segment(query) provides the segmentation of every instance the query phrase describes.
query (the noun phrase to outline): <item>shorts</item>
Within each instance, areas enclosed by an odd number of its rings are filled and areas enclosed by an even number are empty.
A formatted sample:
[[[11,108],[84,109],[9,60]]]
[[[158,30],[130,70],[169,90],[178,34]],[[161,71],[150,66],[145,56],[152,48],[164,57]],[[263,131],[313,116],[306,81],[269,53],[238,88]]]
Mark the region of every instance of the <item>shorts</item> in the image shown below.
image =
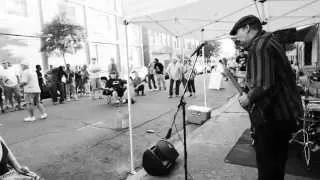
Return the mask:
[[[20,90],[18,86],[14,86],[12,87],[4,87],[4,94],[5,98],[10,98],[14,96],[12,95],[19,96],[20,96]]]
[[[40,102],[40,93],[25,93],[24,98],[25,98],[25,102],[30,105],[30,104],[35,105],[39,104]]]

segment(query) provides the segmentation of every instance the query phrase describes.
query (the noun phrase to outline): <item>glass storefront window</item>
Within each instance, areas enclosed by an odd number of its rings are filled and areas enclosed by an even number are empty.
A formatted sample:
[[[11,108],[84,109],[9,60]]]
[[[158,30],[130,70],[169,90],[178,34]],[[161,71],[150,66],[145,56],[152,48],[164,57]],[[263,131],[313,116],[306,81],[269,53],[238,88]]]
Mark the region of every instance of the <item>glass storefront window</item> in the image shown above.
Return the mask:
[[[105,41],[113,41],[117,39],[117,35],[116,30],[117,32],[116,23],[116,16],[97,12],[96,12],[92,10],[88,11],[88,31],[89,37],[95,41],[100,41],[98,42]]]
[[[13,15],[27,17],[28,15],[28,11],[27,0],[5,0],[4,4],[6,13],[10,15]]]
[[[111,44],[90,44],[90,59],[95,58],[97,59],[97,63],[101,66],[102,69],[107,70],[108,65],[109,65],[111,57],[112,58],[114,58],[117,64],[117,45]]]

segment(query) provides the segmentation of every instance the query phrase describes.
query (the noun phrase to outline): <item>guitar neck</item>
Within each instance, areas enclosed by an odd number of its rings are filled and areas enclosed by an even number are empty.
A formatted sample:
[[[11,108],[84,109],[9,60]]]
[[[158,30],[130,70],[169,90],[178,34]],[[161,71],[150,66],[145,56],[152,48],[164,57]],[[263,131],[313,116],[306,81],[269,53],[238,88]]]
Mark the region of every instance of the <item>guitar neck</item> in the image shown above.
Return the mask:
[[[238,82],[230,71],[229,69],[225,68],[224,71],[224,75],[229,78],[232,83],[236,89],[237,89],[240,94],[242,94],[244,92],[242,88]]]

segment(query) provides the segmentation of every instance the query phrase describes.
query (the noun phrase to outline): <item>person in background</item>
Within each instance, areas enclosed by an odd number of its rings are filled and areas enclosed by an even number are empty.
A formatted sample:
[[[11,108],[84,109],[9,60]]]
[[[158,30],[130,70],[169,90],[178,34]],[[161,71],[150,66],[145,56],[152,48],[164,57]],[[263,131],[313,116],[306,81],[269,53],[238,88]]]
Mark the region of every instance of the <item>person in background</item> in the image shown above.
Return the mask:
[[[154,76],[155,74],[155,63],[153,62],[151,62],[148,67],[148,75],[147,73],[148,80],[148,85],[150,90],[155,89],[153,90],[157,89],[157,88]],[[153,84],[153,88],[152,86]]]
[[[246,64],[248,57],[246,53],[245,55],[244,49],[240,49],[239,53],[239,57],[238,55],[236,59],[237,66],[238,64],[238,69],[237,78],[239,83],[241,87],[244,87],[245,85],[246,66]]]
[[[21,104],[20,89],[18,84],[19,82],[19,77],[12,67],[10,68],[8,62],[3,62],[3,67],[2,74],[0,77],[0,78],[2,81],[4,92],[5,99],[7,103],[9,102],[13,111],[14,110],[17,108],[18,110],[22,110]],[[18,103],[17,107],[15,107],[13,99],[14,97],[17,103]]]
[[[2,113],[6,113],[5,112],[3,104],[3,96],[2,98],[3,94],[3,85],[1,81],[0,82],[0,109]],[[0,70],[1,72],[1,68]]]
[[[81,70],[81,87],[83,94],[89,96],[90,94],[90,85],[89,81],[90,77],[87,67],[87,65],[83,65],[82,69]]]
[[[128,101],[128,93],[126,88],[125,85],[126,82],[118,77],[116,73],[117,72],[111,72],[110,77],[111,78],[107,80],[104,94],[108,96],[112,96],[112,101],[116,103],[116,104],[123,103],[127,103]],[[132,98],[131,101],[133,105],[135,102]]]
[[[26,166],[21,166],[19,162],[17,160],[13,153],[7,145],[3,138],[0,135],[0,179],[6,180],[7,179],[25,179],[36,180],[40,180],[40,177],[36,174],[35,173],[30,171]],[[10,169],[10,167],[12,168],[14,169]]]
[[[46,85],[49,90],[50,96],[52,99],[52,101],[53,105],[57,105],[58,101],[57,87],[58,75],[57,77],[58,71],[58,69],[56,68],[52,68],[54,69],[49,70],[44,76],[46,83]]]
[[[115,72],[118,76],[119,74],[119,72],[117,66],[115,62],[115,59],[113,58],[110,59],[110,64],[108,66],[108,71],[110,75],[112,73],[110,72]]]
[[[98,98],[102,99],[101,95],[102,95],[101,89],[100,76],[101,69],[98,63],[96,58],[92,58],[91,64],[89,66],[88,71],[90,75],[90,79],[91,93],[92,93],[91,96],[92,100],[96,100]]]
[[[178,58],[174,57],[172,61],[168,66],[166,70],[167,74],[168,73],[170,81],[169,90],[169,98],[172,98],[173,92],[173,85],[175,82],[175,94],[177,98],[179,95],[179,90],[182,77],[182,73],[183,69],[182,65],[178,62]]]
[[[67,64],[66,67],[66,72],[65,70],[66,76],[66,101],[70,101],[72,97],[74,100],[78,100],[77,93],[76,94],[75,79],[75,74],[73,70],[71,70],[70,64]]]
[[[195,93],[195,84],[194,80],[196,75],[195,69],[193,69],[191,62],[191,60],[188,60],[188,62],[185,66],[186,70],[185,76],[186,80],[190,77],[189,81],[187,81],[187,87],[189,92],[189,96],[193,96]]]
[[[185,61],[181,60],[180,63],[182,66],[182,77],[181,81],[183,85],[184,88],[187,87],[187,78],[189,78],[185,75],[187,71],[187,67],[188,63],[185,59]]]
[[[291,134],[297,130],[297,123],[299,116],[303,116],[303,109],[300,95],[296,84],[295,77],[282,45],[278,41],[272,33],[266,32],[262,29],[262,24],[259,18],[253,15],[249,15],[243,17],[237,21],[230,32],[230,35],[235,37],[240,43],[249,52],[246,68],[247,72],[246,79],[248,89],[247,93],[242,93],[239,100],[240,105],[245,108],[255,107],[253,112],[251,111],[249,115],[254,127],[254,144],[256,155],[256,161],[258,172],[258,180],[284,180],[286,163],[288,156],[288,147]]]
[[[43,77],[41,71],[42,69],[40,65],[36,65],[36,71],[38,79],[39,87],[40,87],[41,95],[44,91],[44,88],[45,86]],[[42,96],[40,96],[40,101],[42,101]]]
[[[44,107],[40,102],[40,89],[36,72],[30,69],[27,61],[22,61],[21,64],[23,72],[22,71],[20,86],[23,87],[25,96],[25,100],[28,106],[28,112],[29,116],[25,118],[24,117],[24,121],[29,122],[35,121],[36,119],[34,113],[35,106],[39,109],[40,113],[41,114],[40,119],[46,119],[48,115],[47,114]]]
[[[155,58],[154,61],[155,65],[154,63],[155,73],[158,85],[158,89],[161,90],[163,88],[165,91],[166,89],[166,85],[165,81],[164,74],[163,75],[164,68],[163,64],[158,60],[160,59]]]
[[[66,99],[66,89],[67,75],[65,71],[64,66],[60,66],[58,67],[58,71],[57,78],[58,76],[57,87],[59,94],[60,92],[60,96],[59,103],[62,104],[63,104]]]
[[[132,81],[134,90],[137,96],[138,96],[141,91],[141,95],[144,96],[144,84],[142,80],[139,76],[137,71],[134,71],[135,76],[133,80]]]
[[[80,91],[81,81],[81,71],[80,66],[76,65],[78,66],[75,66],[75,70],[74,73],[75,79],[74,77],[75,81],[75,91],[77,98],[78,96],[78,92]]]

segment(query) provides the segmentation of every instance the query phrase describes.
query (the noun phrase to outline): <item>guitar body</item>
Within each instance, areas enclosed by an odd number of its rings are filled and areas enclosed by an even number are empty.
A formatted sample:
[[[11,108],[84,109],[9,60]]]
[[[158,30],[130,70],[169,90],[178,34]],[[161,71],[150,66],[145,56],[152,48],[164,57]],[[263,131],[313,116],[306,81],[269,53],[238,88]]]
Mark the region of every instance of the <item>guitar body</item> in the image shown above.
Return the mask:
[[[250,118],[251,126],[250,130],[251,129],[252,144],[254,147],[254,141],[255,127],[265,123],[265,120],[264,113],[263,109],[269,105],[269,102],[262,102],[260,103],[254,103],[247,107],[243,107],[248,113]],[[240,94],[249,92],[248,91],[248,89],[243,89],[237,81],[233,74],[231,73],[229,69],[225,68],[224,71],[223,75],[224,75],[229,78],[232,83],[238,91]]]

